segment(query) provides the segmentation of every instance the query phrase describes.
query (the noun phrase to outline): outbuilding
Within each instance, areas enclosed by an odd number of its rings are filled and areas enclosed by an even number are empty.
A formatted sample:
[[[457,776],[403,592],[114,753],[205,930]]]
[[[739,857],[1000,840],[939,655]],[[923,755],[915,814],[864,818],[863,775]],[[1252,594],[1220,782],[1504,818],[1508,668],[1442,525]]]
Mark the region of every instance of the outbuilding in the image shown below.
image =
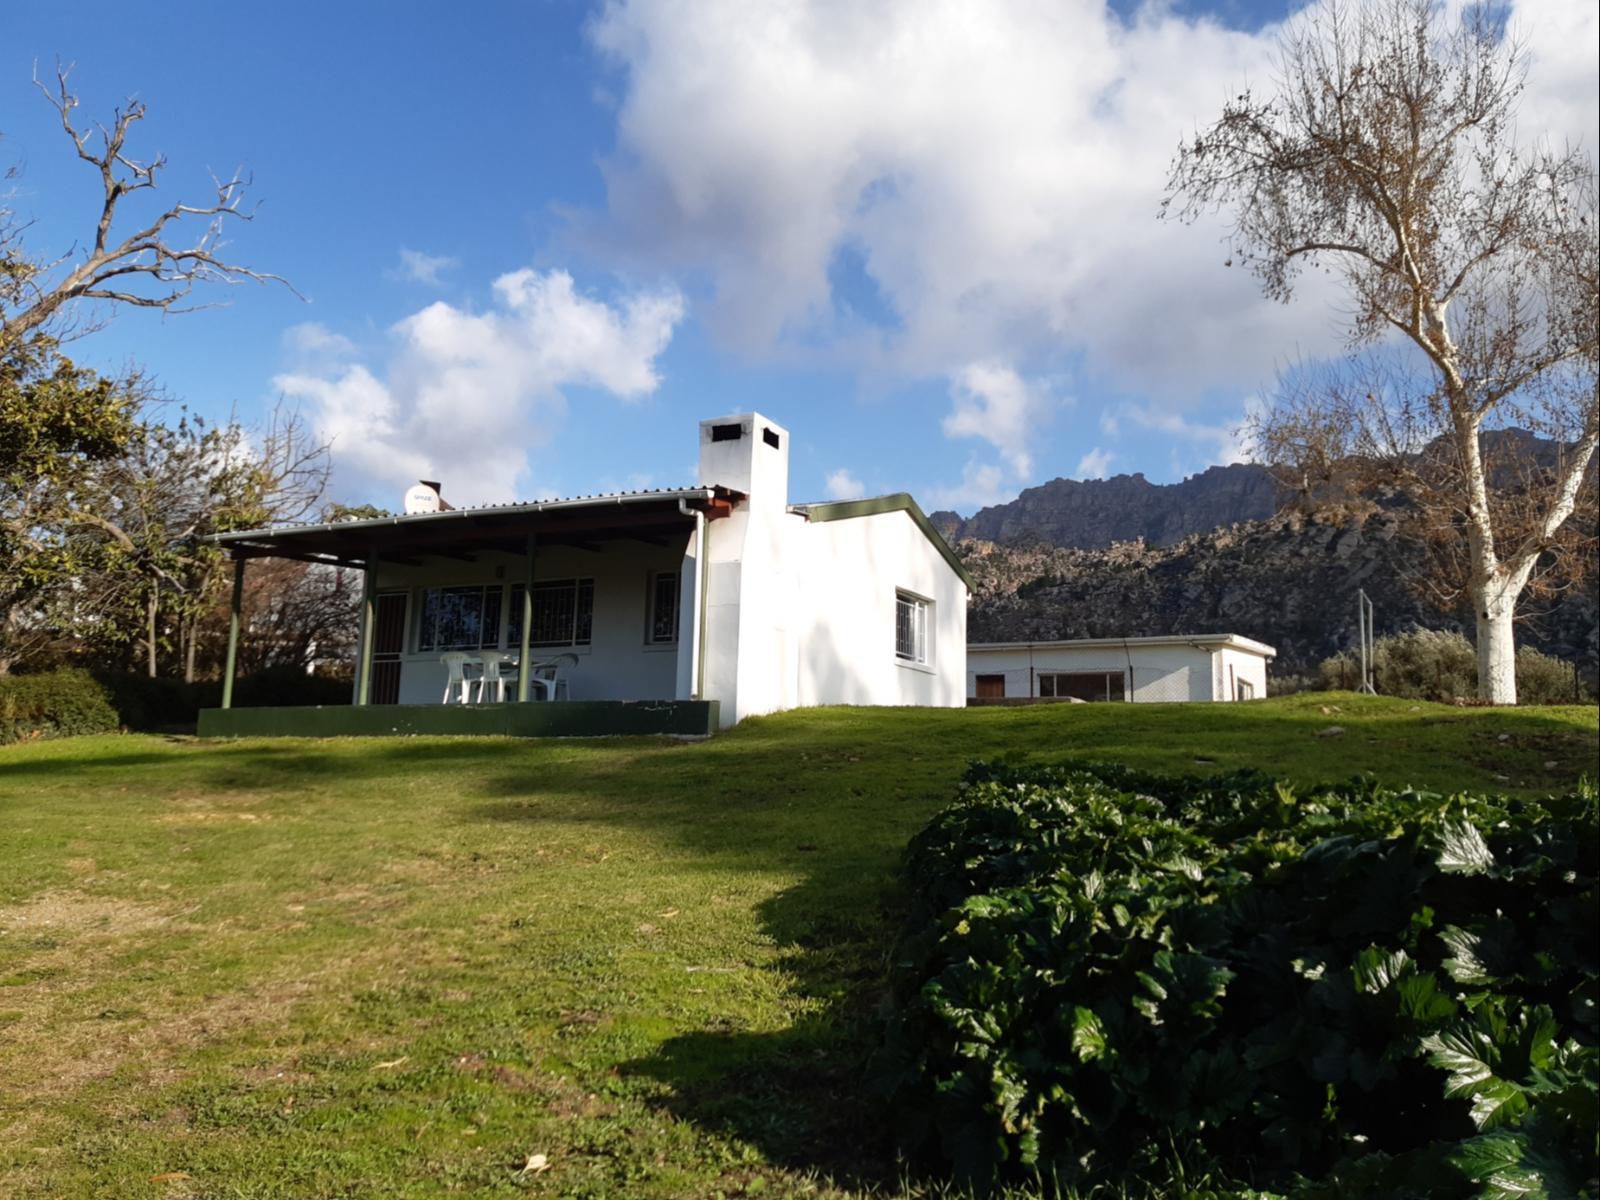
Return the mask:
[[[989,704],[1057,700],[1095,702],[1235,701],[1264,697],[1267,692],[1267,663],[1276,655],[1273,647],[1236,634],[1214,634],[968,644],[967,660],[969,704]]]
[[[517,734],[706,733],[756,714],[821,704],[961,706],[965,701],[968,574],[911,496],[904,493],[848,502],[791,504],[788,496],[789,432],[753,411],[698,423],[698,482],[688,487],[459,509],[442,504],[437,485],[422,483],[399,516],[234,532],[212,539],[235,559],[235,618],[222,708],[201,715],[204,734],[492,732]],[[260,557],[281,557],[363,571],[364,619],[349,709],[231,709],[233,646],[251,632],[237,619],[246,564]]]

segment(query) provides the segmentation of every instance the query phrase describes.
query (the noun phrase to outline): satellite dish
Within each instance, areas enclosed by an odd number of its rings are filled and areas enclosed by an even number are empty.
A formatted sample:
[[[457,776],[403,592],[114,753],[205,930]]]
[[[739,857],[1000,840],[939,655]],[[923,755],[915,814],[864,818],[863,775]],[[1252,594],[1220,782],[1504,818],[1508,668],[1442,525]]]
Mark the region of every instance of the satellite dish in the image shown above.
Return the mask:
[[[408,489],[405,494],[403,508],[406,515],[433,513],[441,511],[443,504],[438,485],[428,482],[419,482]]]

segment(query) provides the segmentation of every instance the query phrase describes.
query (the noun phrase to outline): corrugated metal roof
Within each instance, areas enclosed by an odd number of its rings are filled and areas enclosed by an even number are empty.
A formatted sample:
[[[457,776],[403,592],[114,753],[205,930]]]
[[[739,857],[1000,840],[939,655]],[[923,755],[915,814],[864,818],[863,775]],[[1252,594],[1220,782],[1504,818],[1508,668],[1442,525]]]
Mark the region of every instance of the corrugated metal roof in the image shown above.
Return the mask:
[[[718,491],[717,485],[702,485],[694,487],[651,489],[582,495],[542,500],[460,507],[430,513],[402,514],[333,522],[303,522],[216,534],[203,539],[220,544],[314,530],[342,531],[407,523],[418,523],[483,514],[514,514],[654,500],[706,498]]]

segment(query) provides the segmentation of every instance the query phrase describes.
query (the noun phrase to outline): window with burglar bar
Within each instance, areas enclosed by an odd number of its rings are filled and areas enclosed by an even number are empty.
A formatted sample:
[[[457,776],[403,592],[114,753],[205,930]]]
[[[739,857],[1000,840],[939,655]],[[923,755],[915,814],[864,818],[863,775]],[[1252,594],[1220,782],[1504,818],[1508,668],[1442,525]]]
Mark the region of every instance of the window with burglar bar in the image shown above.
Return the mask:
[[[657,572],[648,575],[648,590],[647,643],[652,644],[674,644],[679,638],[679,575],[675,572]]]
[[[538,582],[533,585],[532,598],[533,618],[529,645],[541,648],[590,645],[592,635],[594,591],[594,579],[586,578]],[[510,610],[507,626],[507,647],[520,648],[524,585],[516,584],[511,589]]]
[[[417,643],[418,651],[474,650],[499,646],[502,588],[499,584],[424,589],[420,609]]]
[[[927,600],[906,592],[896,592],[895,652],[897,659],[906,662],[926,665],[929,660],[929,611],[932,605]]]

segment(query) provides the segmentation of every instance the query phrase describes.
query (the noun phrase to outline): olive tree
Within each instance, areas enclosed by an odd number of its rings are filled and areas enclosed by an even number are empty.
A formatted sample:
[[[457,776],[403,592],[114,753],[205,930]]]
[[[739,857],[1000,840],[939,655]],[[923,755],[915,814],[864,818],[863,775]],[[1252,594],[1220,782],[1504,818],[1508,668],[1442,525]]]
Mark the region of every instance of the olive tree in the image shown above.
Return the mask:
[[[1325,372],[1303,375],[1254,425],[1264,454],[1308,476],[1341,461],[1377,464],[1423,511],[1442,562],[1459,559],[1459,583],[1474,609],[1479,696],[1493,703],[1515,703],[1513,619],[1531,578],[1572,531],[1571,520],[1592,494],[1597,436],[1597,277],[1595,168],[1584,152],[1529,140],[1516,123],[1529,63],[1495,8],[1471,7],[1453,13],[1430,0],[1374,0],[1360,5],[1324,4],[1306,12],[1283,35],[1278,76],[1267,96],[1247,90],[1224,105],[1220,118],[1179,147],[1163,211],[1187,220],[1218,208],[1230,218],[1230,254],[1257,274],[1267,297],[1289,301],[1304,271],[1321,268],[1342,287],[1351,356]],[[1526,429],[1554,442],[1549,461],[1490,461],[1494,432]]]

